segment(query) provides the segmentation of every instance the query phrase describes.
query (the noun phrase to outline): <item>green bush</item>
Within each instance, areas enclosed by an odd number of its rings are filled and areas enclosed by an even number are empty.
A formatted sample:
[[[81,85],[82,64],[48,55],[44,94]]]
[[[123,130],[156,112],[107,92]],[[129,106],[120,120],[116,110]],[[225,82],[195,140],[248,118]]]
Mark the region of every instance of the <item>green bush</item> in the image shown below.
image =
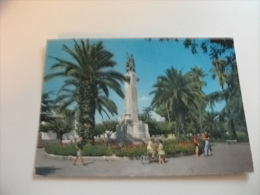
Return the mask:
[[[83,147],[83,155],[86,156],[108,156],[112,154],[112,153],[109,147],[107,147],[103,145],[94,145],[88,144]]]
[[[50,154],[65,156],[70,156],[68,155],[76,156],[77,150],[74,144],[60,145],[62,144],[52,144],[54,145],[47,146],[45,149],[46,152]],[[84,156],[106,156],[111,155],[111,150],[107,147],[99,145],[94,145],[88,144],[83,147],[83,151],[82,152]]]
[[[249,140],[248,136],[245,132],[239,131],[236,132],[237,134],[238,141],[243,142],[249,142]]]
[[[69,156],[70,155],[74,156],[76,155],[76,151],[77,151],[75,146],[71,144],[66,145],[56,144],[52,144],[54,145],[50,145],[45,148],[45,151],[50,154],[65,156]]]

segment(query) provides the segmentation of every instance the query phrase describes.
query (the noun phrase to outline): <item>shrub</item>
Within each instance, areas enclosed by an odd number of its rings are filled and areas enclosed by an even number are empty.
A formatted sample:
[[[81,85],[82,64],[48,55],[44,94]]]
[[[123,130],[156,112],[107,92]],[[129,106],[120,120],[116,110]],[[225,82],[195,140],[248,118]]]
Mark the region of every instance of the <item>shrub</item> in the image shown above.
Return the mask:
[[[249,140],[248,136],[245,132],[239,131],[236,132],[237,134],[238,141],[243,142],[249,142]]]
[[[68,155],[76,156],[77,150],[74,144],[60,145],[62,144],[52,144],[54,145],[47,146],[45,149],[46,152],[50,154],[65,156],[70,156]],[[83,152],[82,150],[83,155],[88,156],[102,156],[111,155],[111,152],[109,148],[105,146],[99,145],[94,145],[88,144],[83,147]]]
[[[83,155],[86,156],[108,156],[112,154],[110,148],[103,145],[94,145],[88,144],[83,147]]]
[[[77,151],[74,145],[70,144],[66,145],[56,144],[52,144],[54,145],[50,145],[45,148],[45,151],[50,154],[65,156],[69,156],[70,155],[74,156],[76,155],[76,151]]]

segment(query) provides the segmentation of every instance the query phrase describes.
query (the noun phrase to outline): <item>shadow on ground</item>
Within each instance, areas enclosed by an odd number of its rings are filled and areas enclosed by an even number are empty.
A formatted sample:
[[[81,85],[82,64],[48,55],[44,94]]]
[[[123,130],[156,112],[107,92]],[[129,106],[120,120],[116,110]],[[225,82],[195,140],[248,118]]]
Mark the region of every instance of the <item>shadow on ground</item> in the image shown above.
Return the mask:
[[[48,167],[36,167],[35,170],[35,174],[38,175],[47,176],[47,175],[55,173],[57,169],[58,170],[62,168]]]

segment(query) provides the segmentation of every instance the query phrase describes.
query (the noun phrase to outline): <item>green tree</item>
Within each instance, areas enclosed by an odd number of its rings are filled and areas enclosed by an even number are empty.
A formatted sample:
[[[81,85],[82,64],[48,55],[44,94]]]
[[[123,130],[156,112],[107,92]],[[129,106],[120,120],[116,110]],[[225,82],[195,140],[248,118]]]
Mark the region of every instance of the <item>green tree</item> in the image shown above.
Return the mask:
[[[215,128],[216,130],[217,123],[217,119],[219,119],[219,113],[217,112],[211,111],[210,113],[209,111],[207,112],[206,113],[204,127],[210,132],[212,132]]]
[[[234,48],[234,44],[233,39],[228,38],[214,39],[216,38],[209,39],[205,39],[202,41],[199,39],[192,39],[188,38],[183,40],[183,44],[185,48],[187,48],[191,50],[192,54],[196,54],[200,51],[197,50],[201,49],[205,54],[208,54],[211,59],[217,58],[218,57],[225,53],[233,50]]]
[[[162,105],[166,105],[171,113],[174,113],[176,121],[176,128],[177,134],[181,133],[185,133],[185,117],[190,107],[194,107],[198,109],[200,106],[200,104],[203,100],[204,94],[198,87],[198,83],[192,79],[187,73],[185,74],[182,73],[182,70],[179,71],[171,67],[172,68],[165,70],[166,76],[159,76],[156,83],[152,86],[155,88],[150,94],[154,94],[154,96],[151,105],[153,107],[159,107]]]
[[[53,116],[55,112],[56,107],[55,102],[55,100],[50,99],[50,94],[53,92],[44,92],[42,93],[41,102],[40,118],[39,123],[39,131],[42,132],[47,132],[52,130],[51,126],[49,124],[54,120]]]
[[[152,107],[149,106],[145,108],[144,107],[142,115],[139,116],[139,118],[143,118],[141,120],[143,121],[152,120],[152,113],[151,112],[153,111]]]
[[[58,62],[52,66],[52,70],[60,70],[46,76],[45,79],[46,80],[56,77],[63,77],[67,79],[65,85],[67,86],[71,84],[75,86],[73,95],[76,99],[77,105],[77,110],[78,124],[77,128],[79,136],[83,136],[83,140],[90,139],[94,140],[95,130],[95,112],[97,108],[97,101],[100,91],[107,97],[109,97],[109,89],[115,91],[122,99],[124,95],[121,89],[121,83],[124,79],[123,75],[113,69],[115,67],[116,63],[112,60],[113,54],[104,48],[103,44],[101,41],[92,44],[87,40],[82,40],[78,41],[74,40],[74,48],[72,49],[65,45],[62,46],[62,50],[66,52],[73,59],[70,61],[55,57],[51,57]],[[100,106],[97,110],[101,110]]]
[[[197,133],[202,132],[202,128],[203,114],[205,110],[206,106],[206,97],[204,93],[202,93],[203,95],[200,102],[199,103],[199,109],[192,107],[191,108],[188,113],[191,121],[193,125],[192,128],[195,128]],[[202,69],[200,67],[196,66],[191,69],[191,70],[188,74],[188,75],[193,82],[197,83],[198,90],[201,91],[204,86],[206,86],[206,81],[205,83],[204,78],[206,75]]]
[[[212,61],[213,66],[212,73],[213,71],[212,77],[213,79],[217,76],[220,85],[223,93],[222,97],[224,97],[224,101],[226,102],[226,105],[222,112],[222,114],[228,117],[230,126],[233,136],[234,139],[237,139],[236,129],[235,128],[234,117],[236,108],[233,102],[238,103],[239,99],[242,105],[242,100],[240,90],[238,76],[236,69],[236,64],[233,68],[235,62],[230,61],[229,57],[228,60],[224,60],[216,58]]]
[[[78,109],[78,105],[77,102],[78,98],[79,90],[77,83],[78,82],[74,79],[75,80],[65,80],[65,83],[59,91],[56,100],[57,103],[62,103],[61,110],[62,110],[73,105],[74,105],[74,113],[76,113]],[[101,116],[103,119],[103,112],[109,119],[111,115],[116,115],[118,114],[116,105],[113,101],[109,99],[108,95],[105,95],[101,88],[98,88],[98,95],[96,99],[96,110]],[[73,89],[70,88],[73,86]]]
[[[49,96],[51,92],[43,92],[42,95],[41,100],[41,104],[40,119],[40,123],[43,122],[47,122],[51,120],[50,115],[52,115],[52,111],[55,107],[55,101],[50,99],[50,96]]]
[[[57,137],[60,141],[61,144],[62,142],[62,140],[63,134],[67,133],[73,130],[74,129],[74,125],[75,121],[74,114],[71,110],[67,109],[66,109],[61,112],[58,111],[57,113],[57,117],[55,117],[55,118],[50,124],[53,132],[57,133]]]
[[[227,76],[228,76],[225,70],[226,68],[226,66],[225,61],[217,58],[213,60],[212,65],[213,63],[213,68],[211,70],[212,74],[212,78],[215,79],[217,76],[217,79],[220,85],[222,90],[224,91],[225,86],[226,84]]]
[[[225,107],[221,113],[223,115],[222,118],[226,116],[228,119],[230,128],[234,139],[237,139],[236,129],[241,123],[246,131],[246,124],[240,88],[237,68],[236,57],[234,50],[234,44],[233,39],[226,38],[228,39],[208,39],[202,42],[201,42],[200,46],[204,53],[208,53],[210,58],[212,59],[212,63],[213,67],[211,71],[213,72],[212,77],[217,78],[222,90],[218,96],[215,91],[214,95],[211,95],[211,100],[215,96],[219,102],[220,97],[224,97],[223,101],[227,102]],[[184,45],[188,48],[195,49],[196,51],[191,53],[197,53],[197,50],[199,45],[196,40],[192,39],[193,40],[188,40],[184,41]]]
[[[223,91],[219,91],[208,94],[208,98],[210,105],[213,105],[213,102],[225,101],[226,105],[220,113],[220,118],[227,118],[229,125],[229,130],[230,128],[234,139],[237,139],[236,128],[241,128],[241,124],[247,133],[246,124],[241,94],[238,75],[235,52],[234,51],[234,43],[233,39],[229,38],[214,39],[192,39],[188,38],[183,40],[177,39],[162,38],[161,41],[182,41],[185,48],[190,49],[193,54],[197,54],[201,49],[212,61],[213,68],[211,70],[213,79],[217,78],[218,81],[222,90]],[[190,114],[194,114],[194,112],[190,112]],[[152,39],[146,39],[150,41]],[[187,117],[190,118],[191,116]]]
[[[116,128],[119,123],[117,122],[119,121],[113,120],[108,120],[106,121],[105,121],[96,125],[95,127],[96,129],[96,136],[103,134],[107,136],[108,140],[106,141],[109,141],[111,136],[115,131],[116,133]]]
[[[40,125],[40,131],[45,132],[51,131],[57,134],[57,138],[61,141],[59,142],[62,143],[62,140],[63,134],[67,133],[73,130],[74,128],[74,124],[75,120],[74,115],[72,111],[68,109],[64,109],[61,113],[59,107],[57,105],[55,110],[52,110],[52,114],[49,116],[49,120],[47,121],[42,121],[42,123]]]

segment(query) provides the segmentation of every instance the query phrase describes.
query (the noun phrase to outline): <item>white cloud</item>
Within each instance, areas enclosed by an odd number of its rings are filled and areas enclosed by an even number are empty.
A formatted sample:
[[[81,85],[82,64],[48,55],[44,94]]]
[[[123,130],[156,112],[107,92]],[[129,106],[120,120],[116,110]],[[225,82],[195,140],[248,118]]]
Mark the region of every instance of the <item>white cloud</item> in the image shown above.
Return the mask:
[[[143,97],[142,95],[139,99],[138,97],[138,101],[146,101],[144,102],[149,101],[150,101],[150,98],[147,97],[143,95]]]

